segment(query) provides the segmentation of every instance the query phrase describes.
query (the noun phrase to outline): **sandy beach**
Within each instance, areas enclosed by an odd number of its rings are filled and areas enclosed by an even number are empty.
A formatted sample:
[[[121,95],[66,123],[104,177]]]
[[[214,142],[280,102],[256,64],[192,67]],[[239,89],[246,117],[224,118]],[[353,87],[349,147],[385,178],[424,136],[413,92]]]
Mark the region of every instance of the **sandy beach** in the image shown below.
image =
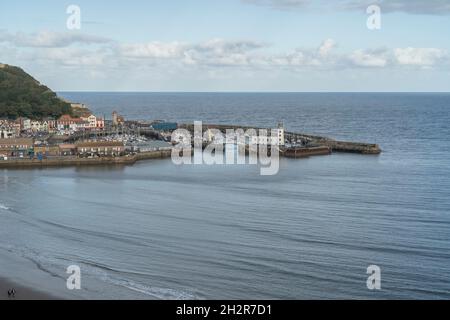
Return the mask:
[[[58,299],[52,296],[45,293],[19,285],[10,281],[0,278],[0,300],[53,300]],[[8,297],[7,291],[14,288],[16,292],[15,297]]]

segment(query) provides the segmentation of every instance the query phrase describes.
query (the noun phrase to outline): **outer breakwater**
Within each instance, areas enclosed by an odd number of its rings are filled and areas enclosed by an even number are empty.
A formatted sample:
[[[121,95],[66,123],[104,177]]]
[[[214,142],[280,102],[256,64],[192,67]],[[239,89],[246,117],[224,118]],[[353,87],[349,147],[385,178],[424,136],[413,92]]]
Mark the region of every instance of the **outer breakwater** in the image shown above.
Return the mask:
[[[281,155],[288,158],[302,158],[312,156],[324,155],[328,155],[331,154],[331,148],[326,146],[317,146],[319,147],[301,148],[288,148],[281,151]]]
[[[0,168],[31,168],[54,167],[77,166],[111,165],[131,165],[138,161],[150,159],[156,159],[167,158],[171,156],[171,150],[165,150],[163,151],[154,151],[144,152],[128,156],[116,157],[83,158],[67,157],[50,158],[41,160],[35,159],[13,159],[0,161]]]

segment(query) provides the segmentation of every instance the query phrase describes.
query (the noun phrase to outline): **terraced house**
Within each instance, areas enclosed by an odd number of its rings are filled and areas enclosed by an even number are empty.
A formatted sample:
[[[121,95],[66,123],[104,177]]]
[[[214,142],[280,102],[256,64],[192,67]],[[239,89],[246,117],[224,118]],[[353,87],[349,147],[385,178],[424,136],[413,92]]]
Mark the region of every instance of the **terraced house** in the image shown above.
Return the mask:
[[[14,138],[19,136],[20,134],[21,129],[20,124],[18,121],[14,121],[2,119],[0,119],[0,138]]]
[[[0,139],[0,155],[4,156],[13,157],[25,157],[29,154],[33,152],[34,143],[33,139],[29,138],[10,138],[8,139]]]
[[[75,144],[77,149],[77,153],[79,157],[100,156],[120,156],[124,154],[125,148],[124,143],[119,141],[89,141],[85,142],[79,142]]]

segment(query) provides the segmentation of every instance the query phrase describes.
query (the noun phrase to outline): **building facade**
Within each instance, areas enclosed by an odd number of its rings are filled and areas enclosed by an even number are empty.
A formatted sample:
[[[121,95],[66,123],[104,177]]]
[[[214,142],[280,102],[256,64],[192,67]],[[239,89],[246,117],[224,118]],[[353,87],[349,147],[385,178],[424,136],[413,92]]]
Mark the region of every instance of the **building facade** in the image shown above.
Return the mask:
[[[119,156],[123,155],[125,151],[125,147],[123,142],[117,141],[89,141],[85,142],[79,142],[75,144],[78,156],[82,157],[97,156]]]
[[[32,153],[34,149],[34,143],[33,139],[27,138],[11,138],[7,139],[0,139],[0,155],[11,157],[25,157]]]

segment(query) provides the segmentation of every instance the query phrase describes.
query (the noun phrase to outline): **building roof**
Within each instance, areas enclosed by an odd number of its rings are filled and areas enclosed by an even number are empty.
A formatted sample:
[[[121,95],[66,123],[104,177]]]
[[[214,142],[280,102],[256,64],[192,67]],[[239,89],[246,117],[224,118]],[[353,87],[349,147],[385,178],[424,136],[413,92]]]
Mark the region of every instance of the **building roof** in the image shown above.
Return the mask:
[[[65,115],[67,114],[63,115],[58,119],[61,120],[70,120],[73,118],[69,115]]]
[[[76,145],[78,148],[83,147],[111,147],[124,146],[123,142],[117,141],[87,141],[85,142],[77,142]]]
[[[59,147],[61,149],[75,149],[76,147],[76,145],[74,144],[60,144]]]
[[[0,139],[0,145],[26,145],[33,146],[33,139],[29,138],[8,138],[6,139]]]
[[[71,116],[72,115],[63,115],[57,120],[60,121],[76,121],[81,120],[80,118],[76,118]]]

